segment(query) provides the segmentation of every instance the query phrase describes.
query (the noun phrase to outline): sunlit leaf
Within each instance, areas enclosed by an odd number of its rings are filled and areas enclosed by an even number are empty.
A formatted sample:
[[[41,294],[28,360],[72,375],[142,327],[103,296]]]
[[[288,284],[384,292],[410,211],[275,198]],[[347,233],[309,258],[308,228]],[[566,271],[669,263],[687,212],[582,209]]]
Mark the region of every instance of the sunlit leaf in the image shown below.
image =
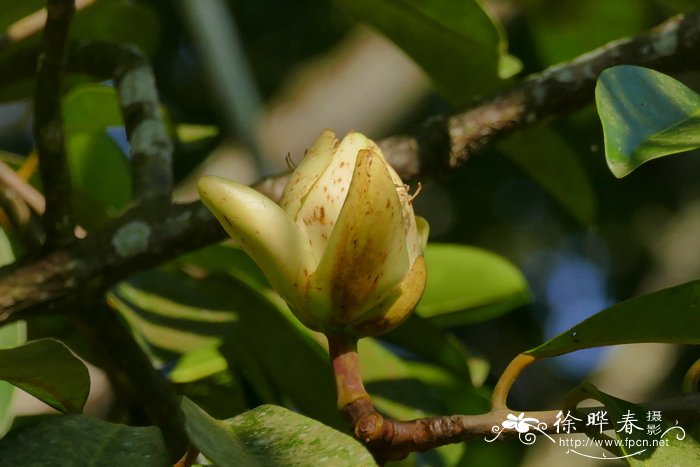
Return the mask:
[[[452,244],[429,244],[425,256],[429,273],[425,292],[416,309],[418,315],[429,320],[440,327],[456,326],[492,318],[529,302],[530,298],[528,287],[523,275],[512,263],[493,253],[474,247]]]
[[[217,349],[212,347],[206,347],[201,349],[193,350],[184,354],[177,362],[176,366],[169,372],[168,376],[169,380],[175,383],[184,383],[199,380],[223,371],[227,369],[227,362]]]
[[[5,381],[0,381],[0,438],[4,435],[10,427],[14,418],[11,412],[13,397],[16,391],[15,386]],[[26,324],[23,320],[4,325],[0,325],[0,349],[4,349],[16,347],[22,344],[26,341]],[[15,257],[10,240],[3,229],[0,228],[0,267],[11,263],[15,261]]]
[[[456,105],[467,103],[476,95],[492,91],[502,85],[499,76],[509,77],[519,71],[519,62],[505,53],[506,45],[501,26],[486,14],[479,2],[472,0],[453,1],[445,0],[418,1],[414,0],[335,0],[344,8],[361,20],[373,26],[394,42],[425,70],[432,79],[438,91]]]
[[[547,126],[541,125],[514,134],[498,144],[498,149],[502,152],[534,180],[577,220],[584,225],[590,225],[593,220],[595,209],[595,201],[593,189],[590,180],[570,146]]]
[[[579,324],[526,353],[539,358],[559,355],[582,349],[609,345],[646,342],[700,344],[700,305],[700,281],[691,282],[627,300],[597,313]]]
[[[64,125],[66,132],[89,131],[103,132],[109,126],[123,126],[123,122],[116,92],[113,88],[101,84],[89,83],[75,87],[64,97],[62,111],[63,111]]]
[[[103,226],[109,219],[125,207],[131,196],[131,178],[127,160],[124,154],[114,141],[106,133],[98,132],[72,132],[67,134],[66,147],[73,188],[73,203],[77,222],[89,229]]]
[[[67,413],[74,413],[81,412],[89,394],[90,384],[90,378],[87,368],[78,358],[74,356],[66,346],[54,339],[40,339],[17,347],[6,349],[0,349],[0,380],[7,381],[29,393],[58,410]]]
[[[14,417],[11,412],[13,397],[16,391],[15,386],[5,381],[0,381],[0,438],[9,430]],[[14,323],[8,324],[0,327],[0,350],[15,347],[22,344],[26,341],[26,324],[22,320]]]
[[[106,422],[98,419],[80,415],[56,416],[37,423],[22,426],[11,432],[0,441],[0,464],[10,466],[25,466],[50,467],[59,465],[66,466],[129,466],[160,467],[171,465],[170,456],[163,441],[160,431],[157,427],[134,427]]]
[[[617,177],[623,177],[645,162],[655,158],[690,150],[700,147],[700,96],[678,81],[664,74],[640,67],[623,65],[607,69],[600,75],[596,88],[596,102],[603,127],[607,162],[612,173]]]

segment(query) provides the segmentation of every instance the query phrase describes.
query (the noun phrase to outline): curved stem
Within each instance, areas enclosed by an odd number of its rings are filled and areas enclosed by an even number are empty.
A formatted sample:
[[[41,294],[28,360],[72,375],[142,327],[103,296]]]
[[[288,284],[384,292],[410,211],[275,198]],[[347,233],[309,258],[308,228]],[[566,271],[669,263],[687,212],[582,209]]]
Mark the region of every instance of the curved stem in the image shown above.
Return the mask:
[[[536,357],[526,354],[521,353],[513,359],[500,376],[494,389],[492,396],[491,407],[492,411],[503,409],[507,409],[507,398],[511,388],[517,378],[524,369],[536,361]]]
[[[328,335],[329,349],[332,367],[336,384],[338,400],[338,407],[341,411],[351,404],[362,399],[370,399],[361,380],[359,359],[357,351],[357,337],[341,334]]]

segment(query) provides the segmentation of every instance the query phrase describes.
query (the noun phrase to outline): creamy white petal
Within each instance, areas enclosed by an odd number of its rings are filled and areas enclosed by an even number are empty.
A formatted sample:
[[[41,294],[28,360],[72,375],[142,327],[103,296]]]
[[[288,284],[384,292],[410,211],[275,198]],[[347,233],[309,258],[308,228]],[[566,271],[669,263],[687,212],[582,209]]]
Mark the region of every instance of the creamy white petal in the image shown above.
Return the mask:
[[[318,178],[302,201],[302,205],[295,217],[295,221],[300,230],[306,233],[311,248],[317,263],[321,260],[327,244],[345,200],[352,176],[358,152],[368,147],[369,141],[365,136],[359,133],[349,133],[337,147],[331,160],[322,176]]]
[[[282,207],[290,216],[294,220],[305,198],[315,183],[325,171],[332,160],[334,151],[338,143],[334,133],[330,130],[326,130],[317,138],[312,147],[307,150],[303,159],[293,172],[284,190],[280,203]]]
[[[312,276],[309,291],[310,306],[325,307],[332,311],[332,321],[338,325],[352,322],[359,316],[376,305],[389,292],[402,282],[410,267],[406,244],[402,206],[391,176],[381,155],[371,150],[359,151],[347,196],[319,266]]]
[[[302,234],[284,210],[271,200],[249,187],[219,177],[207,176],[199,179],[198,187],[202,201],[211,210],[228,233],[259,266],[273,287],[297,312],[305,309],[300,290],[304,285],[309,274],[312,260],[308,246]],[[301,315],[301,321],[307,321]]]

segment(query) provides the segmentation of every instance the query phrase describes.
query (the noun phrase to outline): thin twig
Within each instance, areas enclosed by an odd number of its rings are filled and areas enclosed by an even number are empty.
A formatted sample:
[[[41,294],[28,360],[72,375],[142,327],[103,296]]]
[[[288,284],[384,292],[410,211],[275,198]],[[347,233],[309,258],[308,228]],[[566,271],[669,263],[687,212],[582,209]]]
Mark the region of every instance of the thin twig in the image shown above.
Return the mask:
[[[65,150],[63,123],[61,105],[61,80],[66,60],[66,41],[75,6],[73,0],[49,0],[47,6],[47,19],[42,44],[42,52],[39,58],[34,104],[34,131],[40,163],[41,178],[46,199],[46,211],[44,217],[44,222],[48,245],[63,245],[73,239],[73,222],[71,212],[71,182]]]
[[[10,167],[4,162],[0,160],[0,183],[12,188],[26,203],[35,212],[39,214],[43,214],[45,210],[45,200],[42,194],[22,178]]]

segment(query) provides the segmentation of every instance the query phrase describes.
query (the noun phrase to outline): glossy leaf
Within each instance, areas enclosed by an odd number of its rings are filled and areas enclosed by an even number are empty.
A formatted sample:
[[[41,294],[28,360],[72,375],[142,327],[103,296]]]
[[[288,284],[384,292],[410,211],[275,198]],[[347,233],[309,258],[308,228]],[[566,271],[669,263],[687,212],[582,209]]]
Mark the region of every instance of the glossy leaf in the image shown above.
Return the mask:
[[[429,320],[439,327],[456,326],[492,318],[529,302],[530,298],[528,287],[523,275],[512,263],[493,253],[474,247],[452,244],[429,244],[425,252],[425,256],[429,273],[425,292],[416,309],[418,315]]]
[[[17,347],[6,349],[0,349],[0,380],[7,381],[31,394],[47,404],[64,413],[81,412],[89,394],[90,384],[90,378],[86,366],[62,343],[53,339],[40,339]]]
[[[499,67],[507,77],[517,72],[520,68],[515,59],[505,54],[506,44],[500,27],[485,13],[478,1],[470,0],[456,1],[442,0],[421,1],[413,0],[335,0],[344,8],[359,19],[371,25],[394,42],[428,73],[438,90],[455,105],[465,104],[477,95],[495,90],[500,86]]]
[[[664,74],[641,67],[622,65],[605,70],[599,77],[596,88],[596,101],[603,128],[607,163],[612,173],[617,177],[623,177],[644,163],[652,159],[694,149],[700,147],[700,96],[678,81]]]
[[[264,405],[224,421],[217,421],[188,399],[183,397],[182,406],[185,417],[186,430],[195,446],[219,467],[260,466],[331,465],[335,466],[376,465],[368,451],[357,441],[349,436],[313,420],[278,406]]]
[[[134,427],[106,422],[98,419],[80,415],[56,416],[37,423],[23,426],[11,432],[0,441],[0,464],[10,466],[22,466],[49,467],[58,465],[67,466],[128,466],[161,467],[171,465],[169,454],[157,427]]]
[[[650,411],[640,406],[609,395],[599,390],[590,383],[585,383],[572,391],[572,396],[583,399],[595,399],[604,405],[607,418],[612,424],[615,431],[614,435],[621,443],[619,456],[625,456],[625,461],[632,466],[657,467],[692,465],[696,465],[700,457],[700,444],[687,431],[672,420],[664,419],[660,421],[649,421],[648,416]],[[652,435],[646,431],[649,425],[659,426],[658,433]],[[663,445],[654,448],[653,443],[661,440],[665,441]],[[665,414],[660,411],[661,418]]]
[[[498,149],[520,168],[523,172],[534,180],[555,200],[583,225],[591,225],[595,212],[595,200],[594,193],[590,180],[570,146],[564,141],[548,126],[542,125],[517,132],[498,144]]]
[[[209,459],[219,467],[238,466],[243,465],[253,467],[264,465],[249,453],[240,438],[222,422],[214,419],[194,403],[184,396],[181,405],[185,418],[185,428],[193,444]]]
[[[650,342],[692,344],[700,344],[700,281],[691,282],[627,300],[597,313],[579,324],[526,353],[539,358],[559,355],[587,348],[620,344]]]
[[[242,442],[250,454],[256,458],[261,465],[291,466],[298,465],[367,466],[376,465],[370,453],[357,441],[348,435],[308,418],[284,408],[272,405],[263,405],[226,421],[226,425]]]

